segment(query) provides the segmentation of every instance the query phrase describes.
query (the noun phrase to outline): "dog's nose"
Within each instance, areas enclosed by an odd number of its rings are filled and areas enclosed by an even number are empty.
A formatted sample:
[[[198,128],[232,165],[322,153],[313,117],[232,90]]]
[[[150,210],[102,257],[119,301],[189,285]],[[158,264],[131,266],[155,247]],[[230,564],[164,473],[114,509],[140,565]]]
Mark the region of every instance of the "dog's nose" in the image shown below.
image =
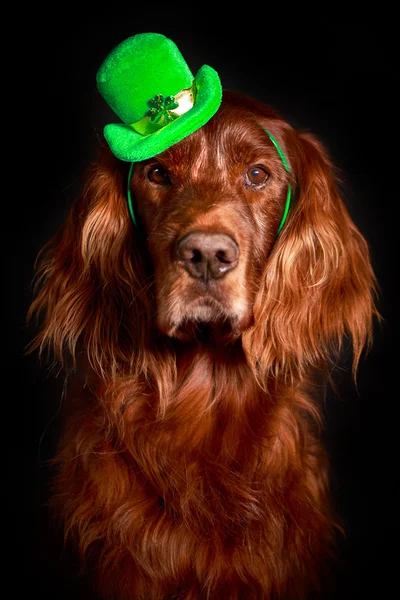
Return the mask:
[[[235,240],[227,234],[219,233],[197,232],[192,232],[183,237],[179,242],[177,248],[178,260],[182,263],[186,270],[192,277],[206,281],[213,279],[219,279],[238,265],[239,248]]]

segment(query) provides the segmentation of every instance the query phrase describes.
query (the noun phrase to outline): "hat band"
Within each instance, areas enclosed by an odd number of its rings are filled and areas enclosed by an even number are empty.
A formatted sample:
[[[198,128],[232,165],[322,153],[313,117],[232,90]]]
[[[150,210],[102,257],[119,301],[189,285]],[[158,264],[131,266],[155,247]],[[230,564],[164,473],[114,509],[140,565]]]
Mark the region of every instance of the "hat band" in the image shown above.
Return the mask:
[[[150,99],[147,103],[150,108],[142,119],[130,125],[136,132],[144,136],[151,134],[163,128],[190,110],[194,106],[196,99],[196,84],[194,80],[192,86],[179,92],[175,95],[165,97],[159,94]]]

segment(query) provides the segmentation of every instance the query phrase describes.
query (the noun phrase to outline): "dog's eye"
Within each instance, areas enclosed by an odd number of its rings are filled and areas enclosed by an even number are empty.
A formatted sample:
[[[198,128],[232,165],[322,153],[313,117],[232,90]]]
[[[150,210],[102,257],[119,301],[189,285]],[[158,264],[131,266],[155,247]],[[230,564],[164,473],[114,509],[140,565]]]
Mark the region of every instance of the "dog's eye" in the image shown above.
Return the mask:
[[[246,180],[248,184],[255,185],[259,185],[265,182],[269,178],[269,173],[262,167],[255,165],[249,167],[246,173]]]
[[[150,169],[147,174],[147,178],[153,183],[157,184],[158,185],[166,185],[170,182],[168,174],[166,170],[159,166],[157,166]]]

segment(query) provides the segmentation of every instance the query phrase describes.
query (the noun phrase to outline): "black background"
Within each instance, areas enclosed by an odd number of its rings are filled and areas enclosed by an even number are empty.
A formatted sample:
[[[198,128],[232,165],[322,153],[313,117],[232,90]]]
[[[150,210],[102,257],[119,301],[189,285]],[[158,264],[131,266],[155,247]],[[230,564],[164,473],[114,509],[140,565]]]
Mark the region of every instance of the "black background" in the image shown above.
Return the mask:
[[[6,250],[5,325],[11,336],[7,344],[3,404],[11,406],[10,417],[3,426],[12,483],[7,488],[11,529],[10,540],[18,544],[10,555],[12,563],[20,564],[21,547],[24,553],[29,593],[36,592],[42,598],[80,598],[68,556],[59,557],[46,521],[46,461],[51,457],[57,435],[57,414],[63,381],[38,362],[37,356],[24,356],[24,348],[33,333],[25,326],[25,317],[32,295],[33,264],[38,251],[62,223],[80,187],[80,177],[96,153],[104,124],[116,119],[96,90],[95,74],[106,54],[123,39],[136,33],[152,31],[165,34],[176,42],[194,75],[204,63],[217,69],[224,87],[238,90],[271,105],[294,126],[314,132],[324,142],[341,173],[346,201],[352,217],[370,244],[373,265],[380,285],[379,309],[385,321],[375,327],[374,346],[361,362],[356,389],[346,364],[338,376],[338,394],[329,393],[325,401],[327,420],[326,440],[335,474],[334,490],[349,535],[343,549],[344,569],[338,576],[334,598],[361,598],[369,592],[377,598],[391,597],[397,586],[399,524],[398,411],[397,353],[394,343],[395,286],[398,278],[397,257],[399,188],[397,35],[392,16],[379,13],[363,20],[350,21],[291,12],[284,7],[280,15],[272,15],[267,6],[226,6],[218,18],[203,5],[186,7],[154,4],[124,10],[117,4],[85,15],[81,11],[51,17],[50,27],[37,12],[25,40],[26,47],[21,96],[26,109],[17,138],[17,174],[7,200],[14,216],[4,224]]]

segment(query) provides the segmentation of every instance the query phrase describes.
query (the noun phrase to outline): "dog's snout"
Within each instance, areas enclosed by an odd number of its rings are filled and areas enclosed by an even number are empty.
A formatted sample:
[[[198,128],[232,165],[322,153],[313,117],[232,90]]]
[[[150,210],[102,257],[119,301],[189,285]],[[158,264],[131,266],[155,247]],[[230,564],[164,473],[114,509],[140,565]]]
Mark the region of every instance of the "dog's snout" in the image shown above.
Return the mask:
[[[239,249],[237,242],[230,236],[222,233],[196,232],[192,232],[183,237],[178,244],[177,250],[178,260],[182,263],[186,270],[192,277],[207,281],[211,279],[219,279],[238,265]]]

